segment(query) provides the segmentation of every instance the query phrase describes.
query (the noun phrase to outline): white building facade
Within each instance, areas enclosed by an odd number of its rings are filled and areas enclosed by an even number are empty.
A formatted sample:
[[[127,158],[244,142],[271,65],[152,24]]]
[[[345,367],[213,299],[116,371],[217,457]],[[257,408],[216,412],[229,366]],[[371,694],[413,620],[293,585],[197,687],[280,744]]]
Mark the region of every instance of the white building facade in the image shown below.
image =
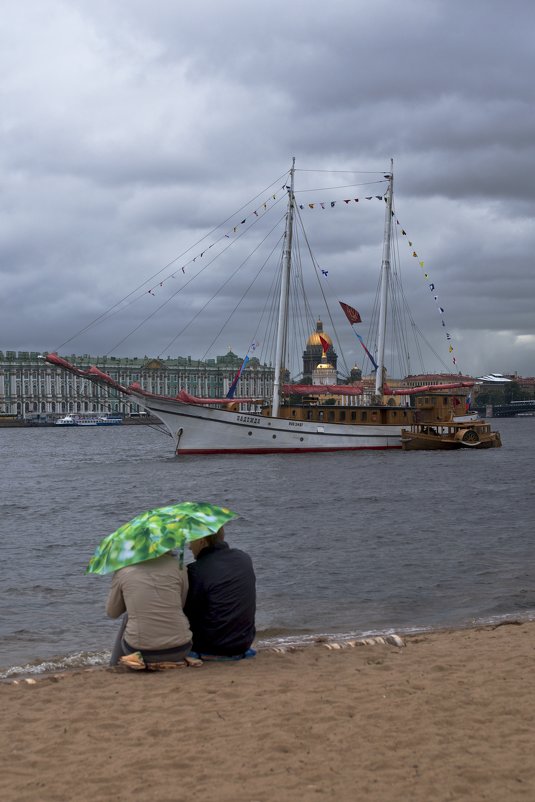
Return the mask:
[[[28,352],[0,351],[0,415],[24,418],[40,415],[58,416],[70,413],[117,413],[126,415],[141,411],[138,405],[129,402],[128,397],[108,387],[70,373],[46,362],[44,353]],[[179,357],[172,359],[101,357],[69,355],[63,357],[76,367],[85,370],[95,365],[125,387],[137,381],[145,391],[173,397],[182,389],[198,397],[221,398],[226,396],[243,360],[230,351],[225,355],[201,362],[190,357]],[[270,398],[273,390],[273,368],[252,357],[243,371],[234,396],[237,401],[244,397],[259,399]]]

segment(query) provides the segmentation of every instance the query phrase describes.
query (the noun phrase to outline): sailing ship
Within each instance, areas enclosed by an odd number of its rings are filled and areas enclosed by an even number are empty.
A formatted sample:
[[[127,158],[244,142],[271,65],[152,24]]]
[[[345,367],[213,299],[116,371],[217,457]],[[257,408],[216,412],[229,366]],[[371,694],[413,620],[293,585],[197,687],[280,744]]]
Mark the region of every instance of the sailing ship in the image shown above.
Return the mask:
[[[292,247],[297,206],[294,189],[295,163],[294,158],[285,188],[287,197],[278,304],[272,397],[268,400],[251,398],[199,398],[181,389],[174,398],[149,392],[136,383],[125,387],[95,366],[86,371],[76,367],[55,353],[48,354],[48,362],[96,382],[106,384],[160,420],[173,437],[177,454],[258,454],[354,451],[365,449],[402,449],[402,429],[408,429],[417,422],[417,410],[408,402],[413,393],[453,390],[471,387],[475,382],[462,381],[416,388],[390,388],[386,380],[385,351],[389,289],[391,278],[391,250],[393,207],[393,162],[384,177],[387,183],[384,195],[385,209],[380,282],[380,301],[377,345],[374,358],[362,342],[375,367],[375,384],[373,396],[366,405],[354,403],[363,392],[362,384],[309,384],[290,383],[286,366],[290,303],[289,299],[293,265]],[[359,313],[347,304],[341,303],[350,325],[360,321]],[[329,405],[320,402],[321,395],[330,397]]]

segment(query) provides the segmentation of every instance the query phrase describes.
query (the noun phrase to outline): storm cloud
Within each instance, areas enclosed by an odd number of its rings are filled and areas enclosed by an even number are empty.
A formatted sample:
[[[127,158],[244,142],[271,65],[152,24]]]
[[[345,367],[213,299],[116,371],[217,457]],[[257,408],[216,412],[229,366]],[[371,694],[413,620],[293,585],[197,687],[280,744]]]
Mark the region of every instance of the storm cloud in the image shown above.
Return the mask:
[[[70,337],[184,252],[243,203],[284,174],[295,155],[299,169],[384,171],[395,158],[396,214],[435,277],[463,371],[479,376],[492,371],[535,375],[535,246],[533,172],[535,153],[533,3],[526,1],[388,0],[335,0],[328,4],[301,0],[259,3],[202,1],[187,5],[169,0],[24,0],[6,0],[0,34],[1,99],[0,350],[51,350],[69,340],[62,353],[107,353],[120,341],[116,355],[161,355],[192,309],[201,308],[213,285],[209,275],[165,305],[160,314],[121,343],[123,337],[149,314],[155,299],[148,295],[70,341]],[[333,214],[315,244],[337,287],[348,286],[345,299],[366,310],[372,302],[381,248],[382,222],[343,232],[341,218]],[[414,314],[425,327],[438,324],[425,282],[416,276]],[[203,356],[202,327],[191,325],[173,345],[173,354]],[[249,331],[233,323],[214,353],[247,351]],[[260,287],[248,297],[245,311],[252,326],[265,300]],[[358,288],[349,290],[355,265],[361,268]],[[362,238],[352,258],[350,236]],[[234,304],[231,285],[226,291],[229,304]],[[439,330],[435,345],[445,350]]]

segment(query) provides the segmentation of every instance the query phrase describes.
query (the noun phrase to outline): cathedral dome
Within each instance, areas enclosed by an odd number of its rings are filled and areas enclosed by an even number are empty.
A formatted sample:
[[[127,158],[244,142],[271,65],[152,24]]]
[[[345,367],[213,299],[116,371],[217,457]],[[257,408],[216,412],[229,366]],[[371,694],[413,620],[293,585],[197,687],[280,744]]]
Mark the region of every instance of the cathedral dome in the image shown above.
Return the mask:
[[[328,334],[323,331],[323,325],[322,321],[318,319],[316,326],[316,330],[310,334],[307,340],[307,346],[318,346],[322,347],[320,336],[329,343],[330,346],[332,346],[332,339]]]

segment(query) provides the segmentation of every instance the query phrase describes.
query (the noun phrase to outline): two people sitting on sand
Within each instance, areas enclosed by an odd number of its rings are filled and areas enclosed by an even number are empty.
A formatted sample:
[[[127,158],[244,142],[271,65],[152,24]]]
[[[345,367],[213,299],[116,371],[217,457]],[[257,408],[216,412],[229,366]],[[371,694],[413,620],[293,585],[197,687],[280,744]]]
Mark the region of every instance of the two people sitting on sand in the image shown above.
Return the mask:
[[[114,573],[106,607],[107,615],[113,618],[124,616],[112,653],[110,664],[115,666],[120,662],[133,668],[180,665],[197,660],[232,660],[252,656],[255,652],[250,648],[255,636],[256,582],[252,561],[245,552],[229,547],[224,538],[224,530],[222,526],[217,533],[194,541],[189,545],[195,560],[185,571],[172,551],[157,558],[121,568]]]

